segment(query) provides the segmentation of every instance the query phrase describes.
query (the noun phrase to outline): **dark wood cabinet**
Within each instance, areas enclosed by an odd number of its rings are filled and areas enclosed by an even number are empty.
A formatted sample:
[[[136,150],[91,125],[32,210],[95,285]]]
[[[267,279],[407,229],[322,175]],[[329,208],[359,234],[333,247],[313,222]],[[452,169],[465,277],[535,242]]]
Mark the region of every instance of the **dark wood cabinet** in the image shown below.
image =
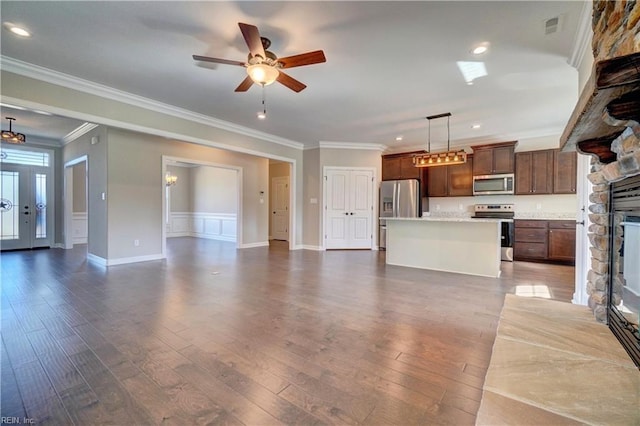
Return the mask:
[[[514,260],[545,260],[547,257],[547,238],[548,226],[547,221],[533,220],[515,220],[514,231]]]
[[[555,150],[554,155],[553,182],[553,194],[576,194],[577,164],[577,152],[562,152],[559,150]]]
[[[539,151],[522,152],[515,154],[515,167],[516,179],[515,194],[520,195],[545,194],[551,194],[553,191],[554,150],[543,150]]]
[[[488,145],[481,145],[472,147],[474,152],[473,175],[480,175],[514,173],[514,150],[517,142],[506,142]]]
[[[473,168],[474,156],[468,155],[466,163],[457,165],[447,166],[438,166],[427,168],[428,172],[428,196],[433,197],[462,196],[472,196],[473,192],[472,188],[473,182]]]
[[[548,258],[551,260],[575,262],[576,229],[576,221],[549,221],[548,246]]]
[[[576,194],[576,178],[577,156],[576,152],[561,152],[555,149],[521,152],[515,154],[515,195],[565,194]]]
[[[515,220],[514,233],[514,260],[573,263],[575,262],[575,254],[576,222],[568,220]]]
[[[428,189],[427,193],[429,197],[444,197],[448,196],[448,166],[438,166],[436,167],[427,168],[428,172]]]
[[[421,179],[421,168],[414,167],[413,160],[413,151],[412,153],[396,154],[388,155],[382,157],[382,180],[414,179]]]

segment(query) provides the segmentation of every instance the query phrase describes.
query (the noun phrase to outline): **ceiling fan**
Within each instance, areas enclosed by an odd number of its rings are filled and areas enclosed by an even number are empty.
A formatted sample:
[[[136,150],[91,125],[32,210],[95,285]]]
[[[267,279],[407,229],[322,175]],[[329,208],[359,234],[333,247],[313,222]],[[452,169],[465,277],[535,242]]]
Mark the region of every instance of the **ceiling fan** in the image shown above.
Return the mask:
[[[261,37],[257,27],[249,24],[239,23],[240,29],[250,51],[247,62],[193,55],[194,60],[247,67],[247,76],[234,91],[237,92],[245,92],[255,83],[265,86],[277,81],[295,92],[299,92],[306,88],[306,85],[284,73],[282,69],[290,68],[326,62],[324,52],[319,50],[282,58],[278,58],[275,54],[267,50],[271,44],[269,38]]]

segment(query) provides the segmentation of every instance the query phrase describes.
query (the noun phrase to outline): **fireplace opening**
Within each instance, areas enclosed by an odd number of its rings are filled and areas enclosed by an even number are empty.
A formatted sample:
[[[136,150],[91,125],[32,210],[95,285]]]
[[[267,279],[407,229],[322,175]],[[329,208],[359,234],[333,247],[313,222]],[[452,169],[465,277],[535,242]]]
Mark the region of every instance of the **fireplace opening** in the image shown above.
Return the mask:
[[[610,194],[611,198],[610,233],[610,247],[609,276],[607,318],[608,326],[630,356],[636,365],[640,368],[640,332],[638,326],[640,318],[640,174],[612,184]]]

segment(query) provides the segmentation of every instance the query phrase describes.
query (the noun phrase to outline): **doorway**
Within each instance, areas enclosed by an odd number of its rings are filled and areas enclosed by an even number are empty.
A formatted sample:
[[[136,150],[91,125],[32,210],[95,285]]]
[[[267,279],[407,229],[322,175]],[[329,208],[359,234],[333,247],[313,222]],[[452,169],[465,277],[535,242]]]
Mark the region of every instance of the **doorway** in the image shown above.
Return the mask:
[[[163,180],[165,184],[163,194],[163,217],[165,221],[163,228],[163,254],[166,258],[166,239],[174,237],[189,237],[209,239],[231,242],[238,248],[241,242],[242,228],[242,168],[234,166],[206,162],[183,158],[163,156]]]
[[[46,150],[31,151],[18,148],[2,148],[0,154],[0,232],[1,250],[12,250],[50,247],[53,233],[53,187],[52,176],[53,152]]]
[[[75,244],[88,244],[89,240],[88,224],[89,220],[88,185],[88,157],[85,155],[65,163],[64,168],[64,249],[72,249]]]

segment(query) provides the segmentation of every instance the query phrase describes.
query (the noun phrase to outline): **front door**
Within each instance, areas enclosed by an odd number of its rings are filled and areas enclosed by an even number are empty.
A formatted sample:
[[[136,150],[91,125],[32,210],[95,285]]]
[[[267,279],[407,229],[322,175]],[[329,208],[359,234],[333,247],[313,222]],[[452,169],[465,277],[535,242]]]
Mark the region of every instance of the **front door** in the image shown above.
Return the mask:
[[[26,249],[50,246],[52,225],[52,210],[48,205],[52,198],[50,172],[47,167],[3,164],[0,173],[0,245],[2,250]]]

